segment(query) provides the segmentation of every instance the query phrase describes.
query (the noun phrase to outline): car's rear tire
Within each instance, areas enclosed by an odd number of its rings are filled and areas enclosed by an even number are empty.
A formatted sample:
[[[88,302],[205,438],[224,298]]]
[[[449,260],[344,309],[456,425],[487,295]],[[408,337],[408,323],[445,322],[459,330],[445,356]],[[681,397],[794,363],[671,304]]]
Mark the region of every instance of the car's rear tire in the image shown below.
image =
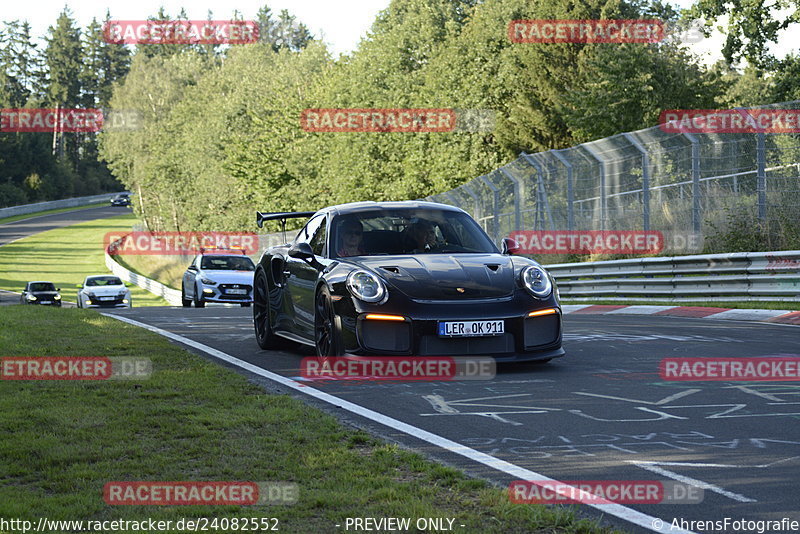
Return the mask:
[[[194,304],[196,308],[204,308],[206,303],[205,302],[200,295],[199,287],[198,289],[196,285],[195,289],[195,293],[193,299]]]
[[[330,293],[326,286],[319,290],[315,299],[315,342],[316,352],[318,357],[332,357],[344,355],[341,338],[339,331]]]
[[[259,268],[256,272],[254,280],[253,307],[253,320],[256,340],[260,348],[265,350],[274,349],[280,346],[282,340],[275,334],[270,321],[269,287],[266,275],[263,269]]]

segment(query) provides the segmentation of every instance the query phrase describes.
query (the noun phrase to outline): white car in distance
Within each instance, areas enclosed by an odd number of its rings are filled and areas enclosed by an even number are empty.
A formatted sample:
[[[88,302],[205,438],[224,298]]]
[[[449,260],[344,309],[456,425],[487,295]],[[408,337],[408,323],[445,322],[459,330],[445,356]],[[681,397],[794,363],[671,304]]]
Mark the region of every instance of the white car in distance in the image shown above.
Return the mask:
[[[130,291],[118,276],[110,275],[93,275],[86,277],[83,283],[78,285],[79,289],[77,296],[77,306],[80,308],[125,308],[132,307],[132,300]]]

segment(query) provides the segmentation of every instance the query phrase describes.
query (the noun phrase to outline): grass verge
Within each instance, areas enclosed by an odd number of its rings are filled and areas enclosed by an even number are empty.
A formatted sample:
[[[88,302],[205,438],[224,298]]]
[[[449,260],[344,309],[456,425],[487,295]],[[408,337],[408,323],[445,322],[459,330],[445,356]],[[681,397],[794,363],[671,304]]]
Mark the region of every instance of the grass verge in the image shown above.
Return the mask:
[[[27,281],[38,280],[51,281],[62,289],[62,298],[66,301],[75,301],[77,292],[76,284],[82,283],[86,275],[108,273],[104,258],[103,238],[106,232],[128,231],[137,220],[131,213],[119,216],[80,223],[70,226],[39,233],[0,247],[0,289],[20,292]],[[168,305],[163,299],[135,286],[130,288],[134,306]]]
[[[182,517],[277,517],[281,532],[339,532],[346,517],[455,517],[458,531],[472,533],[588,533],[611,532],[587,520],[577,520],[568,508],[510,504],[506,492],[373,438],[362,432],[344,428],[332,417],[289,396],[268,394],[240,375],[186,351],[159,336],[90,311],[31,307],[4,307],[0,309],[0,346],[5,347],[2,356],[127,356],[151,358],[154,372],[149,379],[132,381],[0,381],[0,489],[0,517],[37,521],[39,517],[66,520],[176,520]],[[107,481],[166,481],[285,481],[300,484],[300,502],[290,506],[109,506],[102,499],[103,486]],[[30,331],[54,334],[30,336]]]
[[[660,301],[656,300],[643,302],[629,301],[605,300],[600,299],[594,300],[579,300],[563,298],[561,300],[562,304],[579,304],[602,305],[639,305],[672,306],[711,307],[722,308],[755,309],[786,310],[800,310],[800,302],[782,301],[759,301],[755,302],[747,301],[726,302],[706,301],[678,302]]]
[[[4,224],[17,221],[41,216],[73,211],[104,206],[108,205],[108,201],[102,201],[91,204],[82,206],[65,208],[61,208],[26,214],[2,218],[0,218],[0,224]],[[109,194],[109,198],[113,194]]]

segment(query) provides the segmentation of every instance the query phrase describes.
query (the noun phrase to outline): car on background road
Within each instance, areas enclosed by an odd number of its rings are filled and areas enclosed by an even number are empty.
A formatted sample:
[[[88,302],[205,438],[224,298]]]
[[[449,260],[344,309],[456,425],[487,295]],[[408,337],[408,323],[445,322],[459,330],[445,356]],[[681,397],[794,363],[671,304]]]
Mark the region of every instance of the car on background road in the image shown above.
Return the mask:
[[[26,284],[25,288],[21,294],[20,301],[21,304],[31,304],[48,305],[60,307],[62,305],[60,292],[60,288],[56,288],[52,282],[42,281],[33,281]]]
[[[116,207],[121,207],[130,206],[131,204],[130,193],[120,193],[111,198],[110,202],[111,206]]]
[[[195,257],[183,276],[182,283],[182,303],[183,307],[190,307],[193,302],[196,308],[203,308],[207,302],[238,304],[244,307],[251,306],[253,297],[253,277],[255,269],[255,264],[243,251],[230,249],[201,249],[200,253]]]
[[[253,313],[256,338],[261,349],[275,348],[285,338],[315,347],[319,357],[349,354],[374,356],[492,356],[498,361],[548,360],[562,355],[561,310],[554,280],[541,265],[530,259],[513,255],[518,247],[512,239],[503,239],[500,250],[479,225],[465,211],[445,204],[414,202],[362,202],[329,207],[314,213],[257,213],[257,224],[296,217],[310,218],[291,243],[266,249],[256,268]]]
[[[83,283],[78,285],[79,290],[77,294],[77,306],[80,308],[125,308],[132,307],[132,300],[130,291],[119,277],[112,275],[93,275],[86,277]]]

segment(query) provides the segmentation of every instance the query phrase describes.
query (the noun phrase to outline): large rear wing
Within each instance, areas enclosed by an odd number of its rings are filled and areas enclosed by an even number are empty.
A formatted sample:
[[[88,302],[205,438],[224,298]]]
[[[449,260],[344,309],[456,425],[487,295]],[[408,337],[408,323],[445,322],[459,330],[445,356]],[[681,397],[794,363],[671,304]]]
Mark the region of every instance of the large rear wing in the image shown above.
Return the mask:
[[[286,220],[290,218],[309,218],[317,212],[262,212],[256,211],[256,223],[259,228],[262,228],[264,222],[275,220],[280,220],[283,228],[285,229]]]

